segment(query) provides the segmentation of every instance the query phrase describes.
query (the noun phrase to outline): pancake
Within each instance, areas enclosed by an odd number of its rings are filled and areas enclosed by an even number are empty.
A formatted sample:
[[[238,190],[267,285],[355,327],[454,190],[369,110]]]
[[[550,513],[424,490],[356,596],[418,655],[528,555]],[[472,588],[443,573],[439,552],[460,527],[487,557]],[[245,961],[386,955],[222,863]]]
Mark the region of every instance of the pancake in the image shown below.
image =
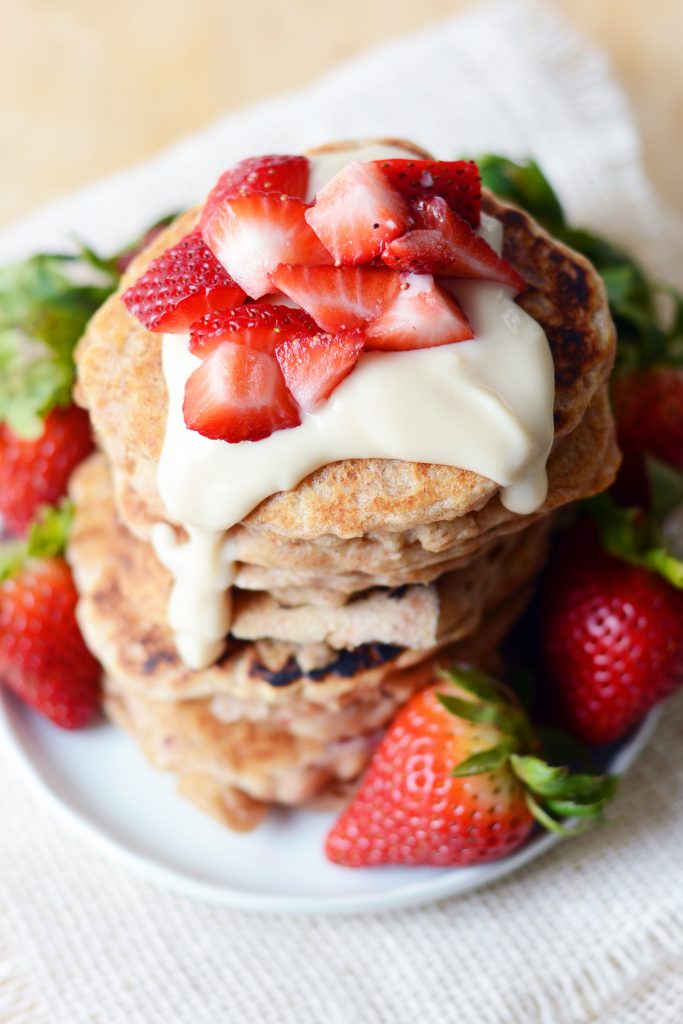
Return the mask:
[[[78,617],[88,644],[110,674],[148,692],[172,698],[227,693],[242,700],[258,698],[272,704],[302,691],[313,701],[338,700],[340,692],[377,686],[387,672],[423,661],[436,648],[474,633],[487,610],[511,597],[537,573],[545,557],[549,519],[495,542],[485,553],[458,570],[443,575],[433,586],[406,586],[397,591],[375,589],[339,606],[284,605],[268,594],[234,593],[233,639],[218,664],[201,671],[190,671],[179,659],[166,614],[173,579],[149,547],[132,536],[116,516],[105,460],[98,454],[78,469],[71,488],[76,508],[68,552],[80,596]],[[287,683],[269,678],[284,673]]]
[[[296,735],[281,722],[252,720],[244,718],[226,721],[225,709],[216,698],[163,702],[137,692],[111,676],[105,680],[105,708],[110,718],[133,735],[150,762],[158,768],[178,775],[178,792],[228,827],[243,832],[259,824],[271,803],[296,806],[314,801],[328,810],[348,795],[348,787],[364,769],[382,735],[382,729],[366,719],[371,728],[356,732],[357,721],[348,723],[354,730],[331,741],[310,735]],[[457,659],[493,672],[497,659],[494,650],[516,618],[528,596],[528,590],[505,604],[485,623],[477,636],[447,649],[436,659],[403,674],[401,680],[389,679],[387,683],[401,702],[433,679],[436,664],[447,665]],[[385,709],[384,726],[393,716],[396,707]]]
[[[361,537],[371,532],[394,533],[437,522],[455,520],[485,507],[500,490],[499,485],[472,472],[445,466],[376,459],[338,461],[315,471],[292,490],[273,495],[260,504],[244,522],[287,538],[312,539],[328,535],[341,538]],[[77,350],[79,381],[77,399],[90,410],[95,429],[117,472],[153,507],[156,490],[156,470],[163,439],[167,399],[161,364],[161,335],[145,331],[121,302],[121,294],[161,252],[181,238],[197,224],[199,208],[183,214],[133,262],[120,287],[93,318]],[[542,325],[547,334],[555,366],[555,441],[573,432],[610,374],[614,357],[615,335],[602,280],[586,259],[550,237],[524,212],[485,194],[483,206],[486,212],[503,222],[505,229],[504,253],[530,284],[517,302]]]
[[[362,538],[342,540],[331,535],[308,541],[289,540],[245,524],[235,527],[228,534],[236,560],[236,585],[243,590],[267,591],[282,603],[337,603],[346,596],[377,586],[393,588],[409,584],[430,584],[446,571],[455,571],[468,565],[474,557],[483,556],[497,541],[525,527],[567,503],[601,491],[613,481],[619,459],[606,387],[597,394],[577,430],[558,443],[548,463],[549,491],[546,503],[532,516],[518,516],[507,511],[496,497],[482,509],[450,522],[435,523],[398,534],[373,533]],[[86,506],[100,490],[95,469],[86,471],[72,484],[75,503]],[[117,505],[122,518],[130,526],[129,498],[139,513],[140,500],[129,487],[117,492]],[[137,522],[136,536],[148,540],[156,520],[146,516]],[[105,479],[102,486],[109,492],[109,484]]]

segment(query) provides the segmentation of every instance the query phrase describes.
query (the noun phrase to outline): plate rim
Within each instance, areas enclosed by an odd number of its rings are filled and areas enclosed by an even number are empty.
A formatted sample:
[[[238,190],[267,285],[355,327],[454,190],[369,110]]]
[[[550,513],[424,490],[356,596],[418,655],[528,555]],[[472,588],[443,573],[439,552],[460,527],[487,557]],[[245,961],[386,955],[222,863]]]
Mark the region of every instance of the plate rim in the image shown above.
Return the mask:
[[[134,851],[103,829],[53,789],[13,726],[12,705],[21,702],[4,687],[0,687],[0,736],[14,763],[31,787],[74,832],[136,876],[196,900],[216,906],[256,913],[283,913],[302,916],[315,914],[340,915],[387,912],[392,910],[415,907],[472,892],[512,874],[543,855],[562,841],[562,836],[549,833],[541,834],[509,856],[485,865],[486,875],[473,880],[467,888],[459,889],[455,881],[462,877],[460,870],[442,871],[434,877],[411,883],[395,885],[379,892],[347,896],[312,896],[263,893],[193,879],[145,854]],[[610,772],[622,777],[637,761],[650,741],[663,710],[659,704],[651,711],[614,755],[610,763]],[[34,715],[34,711],[21,705],[19,712]]]

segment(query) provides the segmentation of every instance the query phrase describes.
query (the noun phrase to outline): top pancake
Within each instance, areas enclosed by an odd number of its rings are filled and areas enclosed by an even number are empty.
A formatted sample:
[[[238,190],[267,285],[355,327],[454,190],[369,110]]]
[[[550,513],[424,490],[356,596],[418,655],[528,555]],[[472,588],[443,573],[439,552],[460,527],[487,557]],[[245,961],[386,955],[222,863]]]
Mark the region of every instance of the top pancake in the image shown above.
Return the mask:
[[[294,489],[267,497],[245,520],[248,524],[287,536],[312,538],[327,534],[345,538],[362,536],[371,531],[396,532],[443,520],[453,520],[482,507],[501,489],[497,483],[469,471],[446,466],[377,459],[352,459],[329,464],[309,475]],[[555,438],[563,437],[577,427],[594,395],[609,376],[614,359],[615,335],[601,278],[587,260],[550,237],[528,214],[485,193],[482,208],[504,224],[504,255],[518,270],[530,286],[518,299],[519,303],[546,331],[555,366]],[[144,272],[149,263],[196,226],[200,209],[184,213],[134,260],[120,287],[92,319],[77,351],[79,382],[76,398],[89,409],[99,440],[114,464],[135,479],[153,480],[163,441],[168,399],[161,364],[162,335],[146,331],[128,311],[121,299],[122,292]]]

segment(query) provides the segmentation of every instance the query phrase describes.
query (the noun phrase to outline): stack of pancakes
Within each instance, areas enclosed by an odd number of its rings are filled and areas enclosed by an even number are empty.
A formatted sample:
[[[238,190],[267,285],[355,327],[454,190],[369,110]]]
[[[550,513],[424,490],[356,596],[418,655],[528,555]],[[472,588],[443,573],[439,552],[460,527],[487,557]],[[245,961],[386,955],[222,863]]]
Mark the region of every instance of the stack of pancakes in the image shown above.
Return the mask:
[[[502,506],[499,485],[471,472],[444,466],[372,459],[343,461],[323,467],[290,491],[273,495],[230,531],[237,567],[233,625],[225,654],[210,668],[192,671],[180,661],[166,616],[172,578],[149,542],[153,525],[167,521],[181,538],[183,527],[171,521],[157,491],[156,472],[164,434],[167,398],[161,363],[161,335],[145,331],[121,302],[121,293],[157,256],[195,226],[199,211],[186,213],[135,260],[120,290],[96,315],[79,347],[79,401],[89,409],[102,449],[74,477],[72,495],[77,509],[69,553],[80,595],[79,617],[86,640],[105,668],[107,713],[133,733],[154,765],[178,774],[181,792],[234,829],[255,826],[270,803],[296,805],[340,791],[362,771],[386,725],[410,695],[433,679],[435,661],[455,658],[485,663],[526,605],[533,580],[544,561],[553,510],[607,487],[619,462],[606,389],[616,343],[604,290],[595,270],[581,257],[554,241],[523,212],[484,195],[483,209],[504,224],[504,253],[530,285],[518,303],[545,328],[555,364],[555,440],[548,463],[549,489],[546,502],[534,515],[516,515]]]

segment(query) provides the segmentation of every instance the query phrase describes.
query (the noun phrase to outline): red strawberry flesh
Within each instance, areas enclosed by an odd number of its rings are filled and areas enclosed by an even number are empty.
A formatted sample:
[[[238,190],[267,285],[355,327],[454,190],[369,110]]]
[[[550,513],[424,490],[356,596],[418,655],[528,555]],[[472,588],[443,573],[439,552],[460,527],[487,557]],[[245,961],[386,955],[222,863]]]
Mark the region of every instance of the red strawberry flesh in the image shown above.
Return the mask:
[[[231,342],[225,341],[216,348],[187,379],[183,411],[186,426],[208,438],[235,443],[243,441],[257,441],[268,436],[276,430],[297,426],[300,422],[299,412],[287,389],[278,363],[274,355]]]
[[[310,170],[310,162],[306,157],[298,155],[268,155],[244,159],[224,172],[207,198],[200,220],[200,228],[208,222],[215,211],[226,199],[247,192],[267,192],[283,194],[302,199],[306,199]]]
[[[520,291],[525,287],[523,279],[509,262],[498,255],[484,239],[477,235],[466,221],[451,210],[441,197],[422,199],[414,207],[418,228],[391,243],[382,257],[386,264],[396,270],[433,273],[438,276],[492,281]]]
[[[480,224],[481,185],[478,167],[473,161],[443,161],[400,159],[376,161],[376,163],[391,186],[407,200],[413,200],[426,196],[441,196],[451,208],[475,228]]]
[[[215,309],[236,306],[243,300],[245,293],[226,272],[204,243],[197,229],[152,262],[144,273],[121,297],[130,311],[148,330],[158,332],[182,333],[196,320]]]
[[[307,411],[315,410],[352,371],[364,346],[364,339],[361,332],[344,332],[336,335],[323,333],[311,334],[306,333],[283,341],[278,348],[276,354],[289,390],[301,408]]]
[[[203,239],[220,262],[248,295],[256,300],[272,290],[271,275],[280,263],[312,265],[331,263],[333,259],[304,219],[308,206],[300,199],[279,195],[254,192],[226,199],[216,210],[203,228]]]
[[[290,297],[306,310],[323,330],[333,334],[343,330],[354,330],[377,318],[391,303],[398,292],[400,284],[399,276],[384,268],[364,267],[307,267],[282,265],[272,275],[275,286]]]
[[[381,253],[387,244],[405,232],[409,225],[409,209],[401,196],[390,187],[380,169],[373,163],[351,162],[318,192],[314,206],[307,211],[306,219],[333,257],[337,265],[357,265],[367,263]]]
[[[406,350],[433,347],[472,339],[474,334],[462,310],[454,298],[435,283],[431,275],[401,274],[401,286],[391,305],[366,328],[366,343],[369,350]]]
[[[191,326],[189,344],[190,351],[200,358],[206,358],[225,340],[271,353],[290,335],[317,332],[317,326],[310,316],[303,310],[275,304],[264,305],[253,303],[233,309],[210,314]]]

